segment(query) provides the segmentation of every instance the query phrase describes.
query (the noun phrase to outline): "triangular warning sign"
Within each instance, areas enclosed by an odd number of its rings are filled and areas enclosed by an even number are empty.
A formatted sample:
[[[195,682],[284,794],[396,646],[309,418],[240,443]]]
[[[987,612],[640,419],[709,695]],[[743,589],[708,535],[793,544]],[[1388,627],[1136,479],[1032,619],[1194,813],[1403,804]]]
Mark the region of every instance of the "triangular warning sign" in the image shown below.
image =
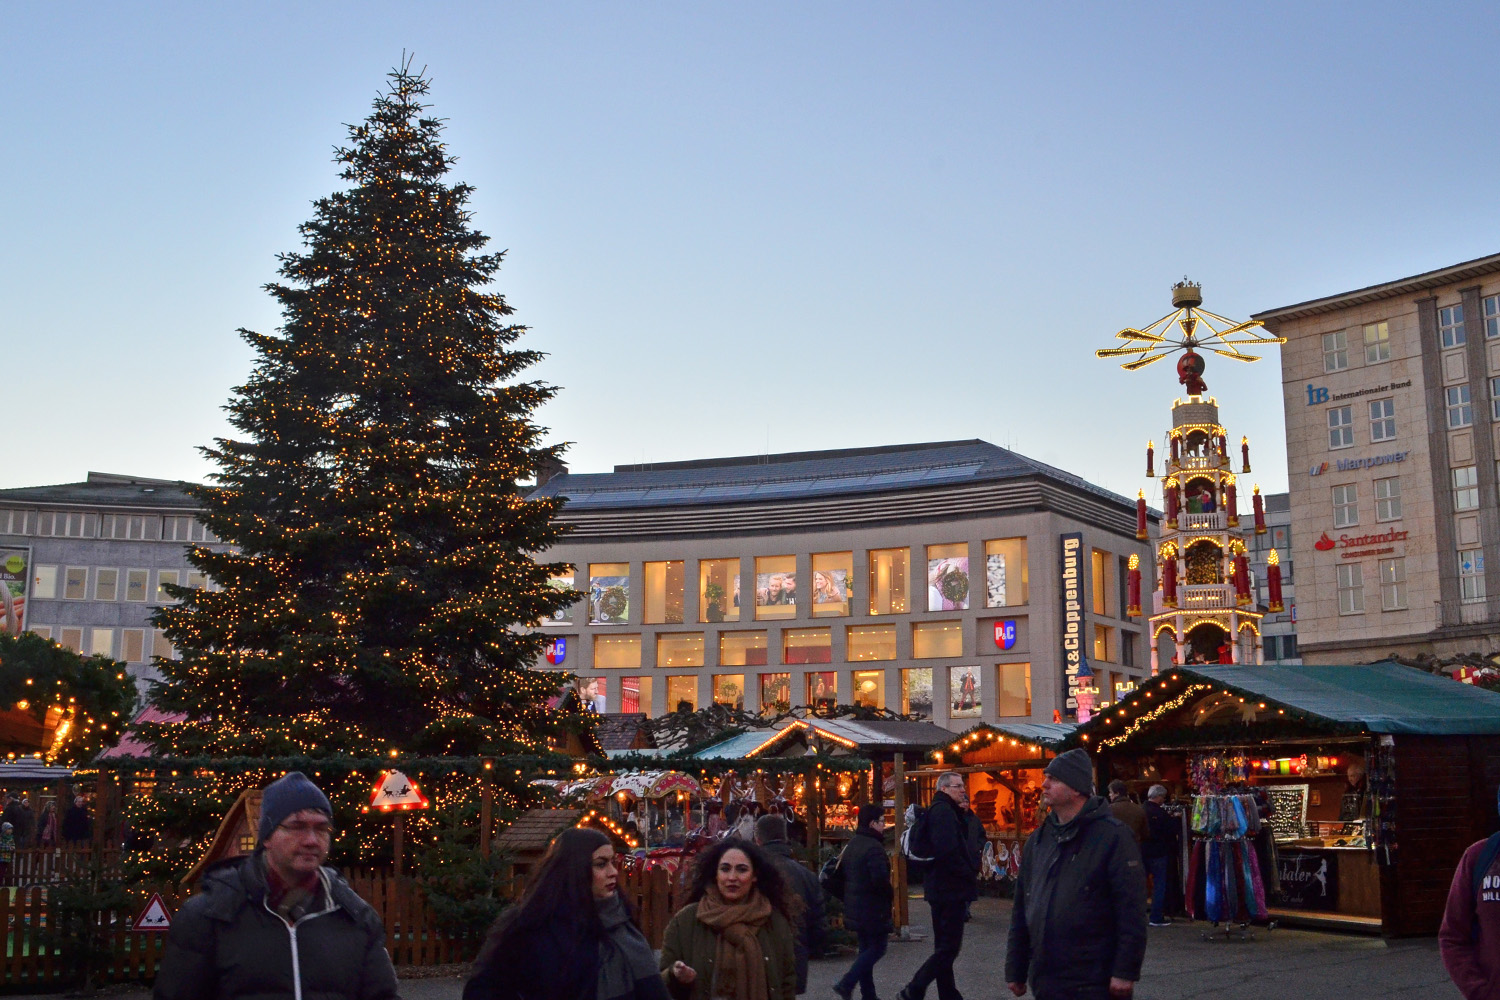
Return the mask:
[[[387,773],[374,791],[371,801],[371,806],[383,811],[421,809],[428,807],[428,801],[421,793],[417,786],[399,771],[394,770]]]
[[[153,893],[146,906],[133,923],[132,930],[138,932],[164,932],[169,930],[171,919],[160,893]]]

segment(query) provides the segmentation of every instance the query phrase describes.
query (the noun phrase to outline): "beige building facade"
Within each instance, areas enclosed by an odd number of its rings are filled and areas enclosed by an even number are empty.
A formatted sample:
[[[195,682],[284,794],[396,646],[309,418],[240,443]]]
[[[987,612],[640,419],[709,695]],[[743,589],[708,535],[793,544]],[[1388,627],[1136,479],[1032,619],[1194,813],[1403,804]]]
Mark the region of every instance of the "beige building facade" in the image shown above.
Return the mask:
[[[1282,357],[1293,553],[1299,579],[1296,624],[1298,650],[1305,663],[1369,662],[1393,654],[1448,653],[1500,649],[1500,531],[1496,427],[1500,419],[1500,254],[1397,280],[1260,313],[1253,317],[1287,340]]]

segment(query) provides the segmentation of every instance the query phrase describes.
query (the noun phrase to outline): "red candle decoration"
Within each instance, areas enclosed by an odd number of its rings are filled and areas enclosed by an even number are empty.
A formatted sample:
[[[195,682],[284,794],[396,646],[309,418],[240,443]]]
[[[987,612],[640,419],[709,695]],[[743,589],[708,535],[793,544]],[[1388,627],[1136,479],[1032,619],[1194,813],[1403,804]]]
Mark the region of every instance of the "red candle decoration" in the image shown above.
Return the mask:
[[[1168,545],[1163,554],[1162,579],[1163,605],[1167,607],[1177,607],[1177,561],[1175,547]]]
[[[1228,525],[1232,527],[1238,526],[1239,522],[1237,507],[1237,488],[1233,477],[1225,480],[1225,506],[1228,516]]]
[[[1272,613],[1278,613],[1284,610],[1282,591],[1282,580],[1278,554],[1274,548],[1269,551],[1267,571],[1268,595],[1268,610]]]
[[[1170,435],[1170,456],[1173,464],[1180,462],[1180,438],[1174,433]]]
[[[1252,503],[1254,516],[1255,534],[1264,534],[1266,530],[1263,502],[1258,485],[1253,487]]]
[[[1128,560],[1127,589],[1128,603],[1127,614],[1130,618],[1142,615],[1141,602],[1141,577],[1138,554],[1132,554]]]
[[[1236,594],[1236,602],[1238,606],[1246,606],[1250,604],[1248,559],[1246,555],[1242,553],[1235,557],[1234,564],[1234,578]]]
[[[1149,440],[1146,455],[1146,475],[1149,479],[1154,477],[1154,442]]]
[[[1173,478],[1166,481],[1165,499],[1167,519],[1175,525],[1179,513],[1180,491],[1178,483]]]
[[[1249,455],[1248,439],[1247,436],[1242,436],[1241,452],[1242,456],[1242,473],[1247,474],[1251,472],[1251,467]]]
[[[1138,540],[1144,540],[1148,537],[1147,532],[1147,507],[1143,491],[1138,491],[1137,508],[1137,536]]]
[[[1218,455],[1221,463],[1227,465],[1227,443],[1225,435],[1221,433],[1216,435]]]

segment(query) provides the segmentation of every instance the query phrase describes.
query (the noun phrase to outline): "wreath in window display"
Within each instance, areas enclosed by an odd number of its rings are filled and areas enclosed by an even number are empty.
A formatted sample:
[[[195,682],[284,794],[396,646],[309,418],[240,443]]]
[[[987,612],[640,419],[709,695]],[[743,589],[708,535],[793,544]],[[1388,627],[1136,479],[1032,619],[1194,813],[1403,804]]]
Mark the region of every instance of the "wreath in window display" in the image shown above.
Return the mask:
[[[939,592],[946,600],[956,603],[964,601],[969,593],[970,583],[968,574],[955,568],[950,568],[939,580]]]
[[[604,591],[600,598],[599,605],[601,617],[605,619],[618,619],[624,616],[628,607],[628,598],[624,589],[619,586],[611,586]]]

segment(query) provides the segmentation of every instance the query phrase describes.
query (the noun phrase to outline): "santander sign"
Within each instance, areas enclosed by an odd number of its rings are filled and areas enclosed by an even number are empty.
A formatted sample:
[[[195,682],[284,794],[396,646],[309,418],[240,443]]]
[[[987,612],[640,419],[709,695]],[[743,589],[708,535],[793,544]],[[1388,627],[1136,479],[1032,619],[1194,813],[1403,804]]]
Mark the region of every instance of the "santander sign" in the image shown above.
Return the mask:
[[[1387,554],[1393,552],[1395,543],[1407,541],[1409,532],[1405,530],[1393,529],[1387,531],[1354,536],[1342,533],[1335,541],[1325,530],[1314,544],[1315,550],[1323,552],[1341,549],[1341,558],[1357,558],[1366,556]]]

